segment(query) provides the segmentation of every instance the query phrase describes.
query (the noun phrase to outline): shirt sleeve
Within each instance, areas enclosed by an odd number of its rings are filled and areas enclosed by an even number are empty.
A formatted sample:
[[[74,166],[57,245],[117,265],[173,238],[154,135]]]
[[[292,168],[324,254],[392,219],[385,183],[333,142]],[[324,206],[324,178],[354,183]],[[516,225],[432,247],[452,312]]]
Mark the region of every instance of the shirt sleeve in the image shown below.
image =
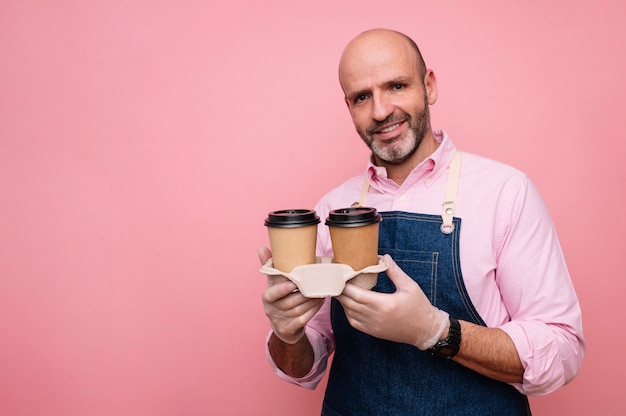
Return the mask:
[[[510,221],[506,229],[498,259],[496,278],[511,319],[501,327],[513,340],[524,368],[523,383],[514,385],[521,393],[529,395],[542,395],[550,393],[573,379],[579,371],[585,351],[580,307],[550,215],[538,192],[526,177],[511,206]]]
[[[327,298],[322,307],[310,321],[305,329],[305,334],[312,346],[314,353],[314,363],[309,373],[303,377],[297,378],[288,375],[280,370],[269,353],[268,342],[271,335],[271,330],[266,341],[266,355],[271,367],[279,378],[290,383],[309,389],[315,389],[324,375],[327,367],[328,358],[334,351],[335,347],[330,320],[330,298]]]

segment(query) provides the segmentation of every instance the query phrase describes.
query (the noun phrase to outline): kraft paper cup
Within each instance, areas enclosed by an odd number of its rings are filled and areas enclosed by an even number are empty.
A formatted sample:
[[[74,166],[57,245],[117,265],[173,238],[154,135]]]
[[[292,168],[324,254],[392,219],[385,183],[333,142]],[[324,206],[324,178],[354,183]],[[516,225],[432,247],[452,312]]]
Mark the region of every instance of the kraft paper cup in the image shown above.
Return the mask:
[[[360,207],[351,207],[330,211],[325,223],[329,228],[334,255],[334,262],[349,265],[353,270],[357,271],[378,263],[378,247],[379,225],[381,217],[374,208]],[[352,282],[368,290],[375,286],[377,279],[377,274],[364,274],[353,277]]]
[[[313,210],[301,209],[290,209],[270,212],[264,223],[268,228],[273,264],[274,268],[289,274],[296,266],[316,263],[316,253],[317,227],[320,222],[319,218]]]

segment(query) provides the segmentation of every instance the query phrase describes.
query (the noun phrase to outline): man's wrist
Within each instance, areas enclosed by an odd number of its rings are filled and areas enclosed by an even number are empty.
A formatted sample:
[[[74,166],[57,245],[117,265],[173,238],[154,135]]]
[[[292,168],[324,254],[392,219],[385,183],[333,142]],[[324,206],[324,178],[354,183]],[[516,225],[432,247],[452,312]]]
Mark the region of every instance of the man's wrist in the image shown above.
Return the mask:
[[[449,317],[448,330],[443,332],[446,334],[445,339],[441,339],[429,350],[432,355],[440,358],[449,359],[453,358],[459,351],[462,337],[461,336],[461,327],[459,322],[456,318]]]

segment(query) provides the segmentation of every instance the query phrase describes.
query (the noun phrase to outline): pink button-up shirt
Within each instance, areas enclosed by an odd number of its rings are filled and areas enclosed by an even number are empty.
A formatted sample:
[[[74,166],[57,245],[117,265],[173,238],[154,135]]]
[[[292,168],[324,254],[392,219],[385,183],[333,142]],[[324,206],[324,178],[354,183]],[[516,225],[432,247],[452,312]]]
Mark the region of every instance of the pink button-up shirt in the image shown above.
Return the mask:
[[[499,328],[506,332],[513,340],[524,368],[523,384],[513,384],[521,393],[539,395],[549,393],[571,380],[578,373],[585,351],[580,309],[551,218],[538,192],[524,174],[506,165],[468,153],[463,153],[455,216],[461,217],[460,248],[461,269],[469,296],[488,327]],[[457,150],[444,131],[436,131],[435,135],[440,145],[432,155],[417,166],[401,186],[387,178],[385,169],[369,163],[366,172],[370,185],[366,205],[382,211],[395,210],[440,215],[446,186],[448,167]],[[268,359],[280,378],[310,389],[315,388],[325,372],[329,355],[334,351],[334,339],[330,322],[330,304],[329,299],[307,326],[306,333],[315,351],[315,364],[307,376],[297,379],[288,376],[278,369],[267,352]],[[364,178],[362,174],[347,181],[324,196],[315,208],[322,221],[318,234],[318,256],[333,256],[328,228],[322,223],[330,210],[349,206],[359,198]]]

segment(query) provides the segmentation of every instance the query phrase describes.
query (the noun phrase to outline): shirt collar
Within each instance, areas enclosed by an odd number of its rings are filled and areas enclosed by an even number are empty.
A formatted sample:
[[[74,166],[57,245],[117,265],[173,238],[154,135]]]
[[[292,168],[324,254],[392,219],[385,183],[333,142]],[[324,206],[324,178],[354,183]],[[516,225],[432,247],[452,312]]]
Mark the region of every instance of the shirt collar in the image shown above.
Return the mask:
[[[440,176],[444,172],[446,171],[456,151],[456,148],[444,130],[436,130],[433,132],[435,138],[440,144],[434,152],[417,166],[413,170],[402,185],[401,188],[410,187],[421,181],[427,180],[427,186]],[[393,181],[387,179],[387,170],[383,167],[374,165],[371,156],[367,168],[367,173],[370,186],[384,193],[385,192],[398,187]]]

